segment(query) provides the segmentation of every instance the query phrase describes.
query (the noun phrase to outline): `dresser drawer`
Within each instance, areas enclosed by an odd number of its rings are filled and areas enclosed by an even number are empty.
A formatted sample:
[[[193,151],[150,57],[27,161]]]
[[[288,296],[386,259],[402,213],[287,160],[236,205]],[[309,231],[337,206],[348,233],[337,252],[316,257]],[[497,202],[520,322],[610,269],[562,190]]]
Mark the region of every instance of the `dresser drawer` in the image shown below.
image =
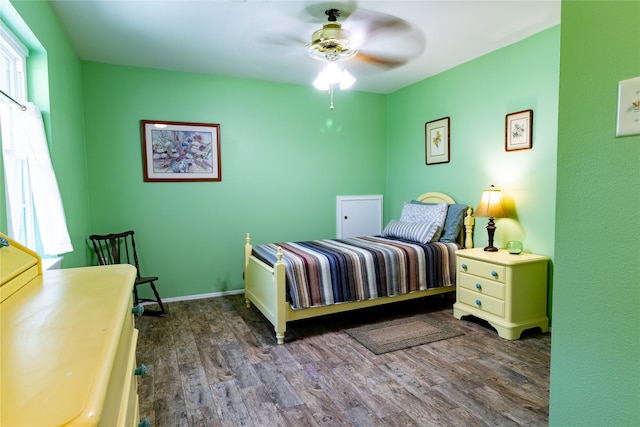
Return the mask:
[[[104,403],[104,410],[99,426],[129,426],[134,425],[134,418],[136,409],[137,393],[137,380],[134,374],[136,367],[135,354],[138,336],[138,330],[134,328],[134,322],[131,314],[127,314],[120,337],[116,354]]]
[[[5,300],[39,275],[42,274],[40,260],[38,255],[32,251],[16,242],[9,240],[9,246],[0,246],[0,302]],[[4,235],[0,233],[2,239]]]
[[[495,315],[500,317],[504,317],[504,301],[474,292],[463,288],[458,289],[458,297],[460,302]]]
[[[504,266],[489,263],[471,259],[459,257],[458,260],[458,271],[467,273],[495,281],[505,283],[505,272],[506,270]]]
[[[465,288],[482,295],[488,295],[500,300],[504,300],[504,291],[505,285],[502,283],[472,275],[460,272],[459,276],[459,280],[458,284],[461,288]]]

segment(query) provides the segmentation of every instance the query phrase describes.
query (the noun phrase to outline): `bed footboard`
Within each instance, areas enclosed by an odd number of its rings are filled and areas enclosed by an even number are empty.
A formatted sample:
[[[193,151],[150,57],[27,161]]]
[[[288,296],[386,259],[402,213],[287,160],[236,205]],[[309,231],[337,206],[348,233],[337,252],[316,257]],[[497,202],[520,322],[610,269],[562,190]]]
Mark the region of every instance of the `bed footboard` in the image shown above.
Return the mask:
[[[286,284],[285,265],[282,259],[282,251],[278,251],[276,264],[272,267],[252,255],[252,246],[250,242],[250,236],[248,232],[245,241],[245,271],[244,275],[245,285],[245,300],[248,308],[252,302],[274,326],[278,344],[283,344],[286,327],[287,306],[286,297]]]

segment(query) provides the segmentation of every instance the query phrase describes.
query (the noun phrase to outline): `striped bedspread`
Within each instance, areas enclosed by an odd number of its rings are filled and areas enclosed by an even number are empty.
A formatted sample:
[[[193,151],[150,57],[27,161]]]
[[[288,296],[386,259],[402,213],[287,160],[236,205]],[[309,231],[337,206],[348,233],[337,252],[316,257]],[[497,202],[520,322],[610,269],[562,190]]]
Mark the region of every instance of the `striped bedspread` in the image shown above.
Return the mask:
[[[253,248],[253,255],[271,265],[275,264],[278,246],[283,250],[288,292],[292,308],[297,309],[392,296],[455,284],[455,250],[460,249],[457,243],[435,243],[421,244],[404,240],[375,236],[353,238],[279,243],[258,245]]]

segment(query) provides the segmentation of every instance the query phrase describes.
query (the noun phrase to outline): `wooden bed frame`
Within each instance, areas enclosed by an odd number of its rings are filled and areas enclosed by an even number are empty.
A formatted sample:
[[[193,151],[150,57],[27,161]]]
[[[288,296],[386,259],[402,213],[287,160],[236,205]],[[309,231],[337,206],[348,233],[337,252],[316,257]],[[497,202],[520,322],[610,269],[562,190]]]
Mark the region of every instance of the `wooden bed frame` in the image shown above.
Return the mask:
[[[283,344],[284,340],[287,322],[310,318],[385,304],[455,291],[455,285],[419,291],[401,295],[368,300],[301,309],[292,309],[287,299],[285,271],[285,264],[282,260],[282,252],[278,251],[276,264],[272,267],[252,255],[252,249],[249,232],[245,239],[245,269],[244,273],[245,287],[245,297],[248,308],[252,302],[274,326],[278,344]],[[474,219],[471,214],[470,206],[464,219],[464,233],[460,233],[460,243],[466,248],[473,248],[473,242],[472,238]],[[453,199],[446,194],[433,192],[420,195],[416,200],[426,203],[456,203]]]

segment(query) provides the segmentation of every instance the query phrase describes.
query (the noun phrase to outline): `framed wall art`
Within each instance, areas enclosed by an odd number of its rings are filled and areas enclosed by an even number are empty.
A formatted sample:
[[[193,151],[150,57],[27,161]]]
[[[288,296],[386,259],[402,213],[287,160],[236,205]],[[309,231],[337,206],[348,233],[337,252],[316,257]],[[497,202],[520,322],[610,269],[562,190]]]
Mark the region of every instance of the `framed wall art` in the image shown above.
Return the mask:
[[[523,150],[532,148],[533,110],[525,110],[523,111],[515,112],[506,115],[505,124],[505,150],[510,151]]]
[[[450,117],[447,117],[425,123],[425,142],[426,164],[429,165],[443,163],[448,163],[450,160]]]
[[[141,120],[144,182],[221,181],[220,140],[220,124],[215,124]]]
[[[631,79],[620,81],[618,87],[618,100],[617,117],[616,136],[636,135],[640,134],[640,77],[636,77]]]

